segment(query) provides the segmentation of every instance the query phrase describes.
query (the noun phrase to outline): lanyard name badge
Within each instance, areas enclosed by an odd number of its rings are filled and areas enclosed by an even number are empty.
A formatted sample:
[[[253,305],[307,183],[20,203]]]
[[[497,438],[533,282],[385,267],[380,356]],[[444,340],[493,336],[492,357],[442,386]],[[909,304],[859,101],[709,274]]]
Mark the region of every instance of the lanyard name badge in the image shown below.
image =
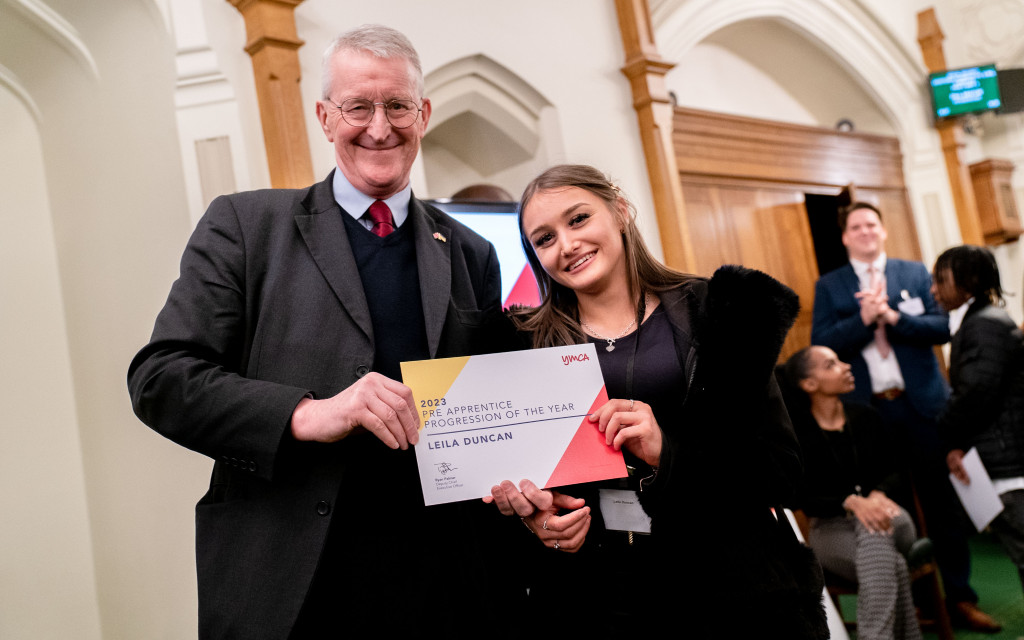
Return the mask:
[[[651,534],[651,519],[642,508],[637,491],[629,489],[600,488],[599,493],[599,505],[606,530],[625,531],[629,534],[629,541],[632,545],[634,533]],[[627,395],[632,398],[633,372],[639,341],[640,326],[646,313],[646,293],[641,298],[638,311],[637,330],[632,353],[627,362],[626,379]],[[628,467],[631,477],[634,471],[634,467]]]

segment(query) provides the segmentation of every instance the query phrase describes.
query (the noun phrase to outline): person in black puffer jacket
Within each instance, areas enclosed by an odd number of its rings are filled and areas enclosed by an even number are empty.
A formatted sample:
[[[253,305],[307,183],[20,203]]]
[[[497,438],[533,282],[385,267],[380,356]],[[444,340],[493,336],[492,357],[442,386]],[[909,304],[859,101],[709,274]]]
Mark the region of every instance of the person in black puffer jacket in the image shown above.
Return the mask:
[[[952,339],[950,357],[950,379],[952,395],[938,423],[948,452],[947,463],[955,478],[966,484],[970,481],[961,461],[966,450],[975,447],[1001,498],[1004,509],[989,526],[1017,567],[1024,586],[1024,334],[1005,311],[998,268],[992,253],[984,247],[963,245],[948,249],[939,256],[934,267],[932,292],[937,301],[950,312]]]

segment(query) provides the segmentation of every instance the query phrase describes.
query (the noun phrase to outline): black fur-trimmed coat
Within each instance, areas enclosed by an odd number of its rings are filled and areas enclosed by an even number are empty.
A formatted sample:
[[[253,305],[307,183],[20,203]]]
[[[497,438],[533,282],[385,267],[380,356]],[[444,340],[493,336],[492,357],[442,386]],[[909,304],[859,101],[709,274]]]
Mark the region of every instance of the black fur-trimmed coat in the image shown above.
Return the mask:
[[[651,569],[668,588],[658,591],[654,611],[667,622],[682,622],[699,637],[738,637],[744,633],[756,633],[756,637],[815,638],[829,637],[821,602],[821,571],[809,549],[797,543],[789,527],[781,527],[770,510],[790,498],[800,482],[802,468],[798,443],[773,373],[784,339],[799,312],[799,300],[794,291],[764,273],[736,266],[724,266],[709,279],[696,279],[658,296],[673,326],[676,350],[688,381],[681,416],[658,418],[666,437],[656,479],[641,493],[641,502],[652,519],[652,538],[666,562]]]

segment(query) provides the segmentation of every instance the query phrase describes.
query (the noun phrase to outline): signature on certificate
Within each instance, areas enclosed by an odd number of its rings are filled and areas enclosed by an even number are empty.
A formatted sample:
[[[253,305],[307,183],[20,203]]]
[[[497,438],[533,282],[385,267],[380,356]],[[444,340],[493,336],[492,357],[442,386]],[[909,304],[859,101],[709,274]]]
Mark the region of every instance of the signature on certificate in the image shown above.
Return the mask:
[[[437,470],[439,474],[445,475],[457,469],[450,463],[446,462],[436,463]]]

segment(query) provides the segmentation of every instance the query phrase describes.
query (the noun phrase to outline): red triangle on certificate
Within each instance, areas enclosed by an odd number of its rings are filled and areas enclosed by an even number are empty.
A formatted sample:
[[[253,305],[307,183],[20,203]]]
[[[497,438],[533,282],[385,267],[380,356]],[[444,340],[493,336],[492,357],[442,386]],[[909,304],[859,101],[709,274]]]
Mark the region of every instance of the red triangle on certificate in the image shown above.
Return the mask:
[[[614,478],[626,477],[627,471],[621,451],[616,451],[605,443],[605,437],[587,417],[608,401],[606,388],[602,386],[587,415],[583,417],[581,424],[544,487],[561,486]]]

